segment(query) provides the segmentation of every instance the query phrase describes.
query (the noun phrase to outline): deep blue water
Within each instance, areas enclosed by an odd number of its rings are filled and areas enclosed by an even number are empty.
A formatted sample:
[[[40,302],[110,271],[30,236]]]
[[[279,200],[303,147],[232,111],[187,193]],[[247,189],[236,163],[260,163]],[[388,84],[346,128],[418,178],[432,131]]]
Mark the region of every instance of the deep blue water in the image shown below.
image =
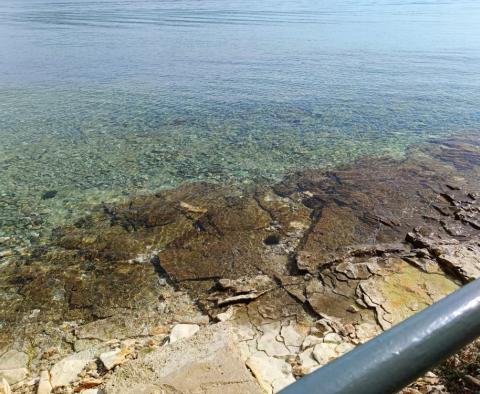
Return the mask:
[[[326,167],[348,162],[362,155],[384,155],[401,156],[407,147],[431,137],[480,129],[480,2],[476,0],[413,1],[361,0],[238,1],[216,0],[174,1],[114,0],[0,0],[0,236],[41,231],[33,223],[54,224],[80,213],[100,201],[197,180],[228,182],[272,181],[289,172],[307,167]],[[41,195],[47,190],[58,190],[56,198],[42,201]]]

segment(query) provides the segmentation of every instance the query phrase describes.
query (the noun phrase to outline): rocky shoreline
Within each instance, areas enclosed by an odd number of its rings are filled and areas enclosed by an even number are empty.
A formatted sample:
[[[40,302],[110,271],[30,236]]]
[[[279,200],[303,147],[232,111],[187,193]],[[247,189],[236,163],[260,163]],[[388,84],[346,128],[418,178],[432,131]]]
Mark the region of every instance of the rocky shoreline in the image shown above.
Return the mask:
[[[55,230],[48,245],[40,245],[19,256],[8,248],[15,240],[3,239],[0,260],[0,377],[4,379],[4,392],[33,393],[254,393],[273,393],[429,305],[480,275],[480,143],[474,135],[453,137],[412,148],[405,160],[365,159],[334,171],[307,170],[272,186],[236,188],[199,183],[132,199],[129,203],[101,206],[90,216]],[[438,377],[430,375],[410,388],[411,392],[449,392]]]

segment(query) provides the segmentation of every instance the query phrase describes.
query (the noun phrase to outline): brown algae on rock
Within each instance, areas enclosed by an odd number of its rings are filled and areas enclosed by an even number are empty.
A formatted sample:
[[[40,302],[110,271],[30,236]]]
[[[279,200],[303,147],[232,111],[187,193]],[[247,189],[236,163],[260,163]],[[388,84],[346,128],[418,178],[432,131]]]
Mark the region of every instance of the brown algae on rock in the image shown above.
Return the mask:
[[[101,353],[111,372],[92,367],[92,380],[101,372],[107,389],[112,378],[121,386],[132,382],[120,372],[136,357],[154,369],[148,376],[154,380],[160,376],[147,357],[153,351],[160,359],[187,340],[195,353],[197,338],[209,327],[227,323],[234,334],[225,347],[236,347],[234,364],[246,365],[257,379],[253,382],[243,374],[241,387],[259,387],[273,392],[429,305],[478,276],[480,263],[475,254],[480,241],[479,235],[480,149],[475,141],[459,138],[418,147],[404,160],[366,159],[333,171],[310,170],[289,176],[276,185],[239,188],[197,183],[134,198],[124,203],[99,205],[90,215],[53,231],[49,244],[37,245],[26,254],[7,260],[0,271],[0,375],[13,384],[49,370],[51,386],[81,387],[81,376],[92,360],[99,366]],[[2,361],[12,350],[25,355],[26,361],[12,369],[23,372],[11,379],[11,365]],[[133,351],[119,357],[119,341],[133,341]],[[182,387],[177,374],[173,380],[148,382],[157,388],[174,381]],[[72,374],[62,375],[60,366],[73,364]],[[264,365],[275,365],[279,368],[267,372]],[[176,333],[181,327],[189,327],[185,335]],[[194,364],[197,371],[208,367]],[[186,360],[186,372],[192,360]]]

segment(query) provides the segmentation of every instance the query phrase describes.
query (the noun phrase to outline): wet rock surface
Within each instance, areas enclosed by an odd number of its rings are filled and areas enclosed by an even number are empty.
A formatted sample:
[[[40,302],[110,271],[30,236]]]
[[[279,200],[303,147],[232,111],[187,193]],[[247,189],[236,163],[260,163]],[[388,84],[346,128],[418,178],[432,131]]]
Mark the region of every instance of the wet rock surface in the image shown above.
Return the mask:
[[[480,147],[474,138],[458,137],[413,148],[406,160],[365,159],[352,166],[330,171],[311,170],[292,175],[272,187],[228,188],[200,183],[136,198],[125,204],[99,206],[90,216],[56,230],[48,243],[40,244],[26,254],[0,259],[0,375],[18,392],[35,392],[37,386],[62,392],[101,389],[108,393],[137,381],[139,391],[194,392],[260,392],[274,392],[429,305],[480,275]],[[231,362],[231,379],[193,389],[178,374],[164,375],[151,359],[160,359],[169,365],[187,341],[192,353],[209,351],[208,356]],[[199,364],[192,355],[182,370],[203,371],[216,366]],[[209,341],[219,334],[228,337],[217,350]],[[136,376],[139,367],[152,366],[142,379]],[[236,348],[229,360],[228,349]]]

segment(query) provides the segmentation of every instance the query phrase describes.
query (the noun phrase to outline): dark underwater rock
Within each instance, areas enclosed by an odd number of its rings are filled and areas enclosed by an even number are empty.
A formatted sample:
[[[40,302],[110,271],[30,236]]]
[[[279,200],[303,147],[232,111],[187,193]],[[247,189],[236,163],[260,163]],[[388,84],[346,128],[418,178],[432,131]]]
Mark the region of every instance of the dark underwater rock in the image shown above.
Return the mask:
[[[58,194],[58,191],[56,190],[51,190],[44,192],[42,195],[42,199],[45,200],[53,198]]]
[[[276,185],[241,188],[196,183],[146,196],[138,196],[125,203],[100,206],[89,216],[54,230],[49,244],[40,245],[29,253],[4,265],[0,274],[0,352],[16,343],[19,349],[37,348],[30,360],[32,369],[42,365],[41,352],[54,345],[66,353],[73,343],[132,335],[146,335],[160,325],[173,321],[199,323],[214,318],[232,304],[247,311],[248,318],[256,324],[288,318],[319,320],[329,316],[347,327],[346,332],[365,323],[388,327],[455,288],[454,278],[465,282],[479,276],[480,201],[472,197],[480,193],[480,151],[477,142],[449,140],[446,145],[432,144],[413,151],[406,160],[368,159],[332,171],[308,170],[293,175]],[[430,282],[436,286],[425,290]]]

